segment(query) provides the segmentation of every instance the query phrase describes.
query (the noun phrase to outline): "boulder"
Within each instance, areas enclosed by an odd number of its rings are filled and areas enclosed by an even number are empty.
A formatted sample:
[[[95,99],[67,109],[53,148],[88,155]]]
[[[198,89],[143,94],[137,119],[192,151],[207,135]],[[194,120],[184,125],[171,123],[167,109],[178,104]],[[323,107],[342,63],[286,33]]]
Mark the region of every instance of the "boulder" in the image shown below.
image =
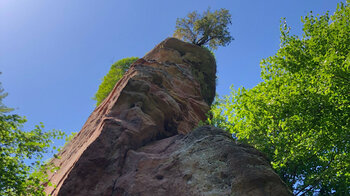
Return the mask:
[[[208,126],[204,126],[196,129],[186,135],[179,134],[171,137],[153,142],[136,150],[130,150],[127,154],[122,175],[115,179],[113,189],[108,191],[106,195],[111,192],[116,196],[123,195],[151,195],[158,196],[168,195],[220,196],[235,195],[244,196],[263,196],[267,195],[274,196],[292,195],[279,177],[272,169],[265,156],[254,148],[250,146],[238,143],[233,140],[230,134],[220,129]]]
[[[159,44],[142,58],[133,63],[130,68],[116,85],[110,94],[92,113],[81,130],[68,145],[64,147],[58,155],[59,159],[55,158],[50,162],[60,168],[56,171],[49,174],[49,181],[56,186],[48,186],[44,189],[47,194],[65,196],[83,196],[162,195],[291,195],[287,188],[278,176],[272,169],[267,160],[261,153],[251,147],[235,143],[230,135],[221,130],[210,127],[202,127],[192,131],[200,121],[204,121],[215,95],[216,66],[215,59],[208,50],[198,46],[183,42],[174,38],[168,38]]]

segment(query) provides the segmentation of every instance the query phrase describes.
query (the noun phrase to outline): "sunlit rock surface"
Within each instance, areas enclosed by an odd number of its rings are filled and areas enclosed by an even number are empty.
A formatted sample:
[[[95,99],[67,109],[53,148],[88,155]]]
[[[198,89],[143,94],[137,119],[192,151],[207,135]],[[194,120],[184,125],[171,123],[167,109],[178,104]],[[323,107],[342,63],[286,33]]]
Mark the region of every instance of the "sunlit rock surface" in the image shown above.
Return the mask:
[[[205,120],[209,107],[215,96],[215,81],[216,65],[214,57],[206,49],[172,38],[168,38],[159,44],[144,57],[135,62],[120,81],[116,85],[108,97],[94,110],[81,130],[77,135],[59,154],[60,159],[53,159],[52,163],[61,168],[58,171],[49,175],[49,179],[56,187],[47,186],[45,190],[48,194],[64,196],[90,196],[104,195],[108,196],[169,195],[289,195],[287,188],[277,175],[273,171],[265,157],[252,147],[236,144],[228,134],[219,129],[208,127],[202,127],[192,131],[201,120]]]

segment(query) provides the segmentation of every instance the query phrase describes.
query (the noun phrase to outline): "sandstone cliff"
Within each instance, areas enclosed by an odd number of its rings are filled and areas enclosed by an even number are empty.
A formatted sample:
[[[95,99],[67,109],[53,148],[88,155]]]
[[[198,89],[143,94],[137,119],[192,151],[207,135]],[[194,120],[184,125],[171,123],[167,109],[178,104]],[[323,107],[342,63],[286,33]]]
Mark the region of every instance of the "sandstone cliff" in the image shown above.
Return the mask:
[[[203,121],[215,94],[215,83],[216,63],[212,55],[205,49],[170,37],[158,45],[144,57],[134,63],[102,104],[95,109],[79,133],[60,153],[60,159],[53,159],[52,163],[61,168],[56,172],[49,175],[50,180],[57,187],[46,187],[45,192],[52,195],[75,196],[90,196],[104,195],[108,196],[137,195],[290,195],[289,191],[279,177],[274,173],[265,157],[256,150],[251,147],[235,143],[229,135],[220,129],[209,127],[203,127],[193,130],[201,119]]]

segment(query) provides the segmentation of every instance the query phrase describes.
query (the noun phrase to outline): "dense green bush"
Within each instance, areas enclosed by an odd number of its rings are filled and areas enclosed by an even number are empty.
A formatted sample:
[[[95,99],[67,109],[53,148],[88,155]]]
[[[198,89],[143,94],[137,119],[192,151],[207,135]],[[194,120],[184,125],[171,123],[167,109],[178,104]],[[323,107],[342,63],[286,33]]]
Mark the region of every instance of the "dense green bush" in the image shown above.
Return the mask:
[[[125,58],[118,61],[114,63],[111,67],[109,71],[104,77],[93,99],[97,101],[96,106],[98,106],[108,95],[112,90],[117,82],[121,79],[125,72],[129,69],[130,65],[138,59],[138,57],[128,57],[130,58]]]

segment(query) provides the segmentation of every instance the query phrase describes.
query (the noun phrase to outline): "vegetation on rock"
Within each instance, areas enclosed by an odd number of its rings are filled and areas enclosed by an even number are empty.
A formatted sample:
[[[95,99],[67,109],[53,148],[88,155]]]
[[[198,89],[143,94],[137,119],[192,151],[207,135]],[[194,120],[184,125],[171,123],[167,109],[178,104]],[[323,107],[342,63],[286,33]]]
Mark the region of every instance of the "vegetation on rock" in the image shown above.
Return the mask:
[[[95,106],[98,106],[108,95],[112,90],[117,82],[122,78],[125,72],[129,69],[130,65],[138,59],[138,57],[128,57],[130,58],[125,58],[118,61],[114,63],[111,67],[109,71],[104,77],[93,99],[97,101]]]
[[[200,46],[204,45],[208,45],[211,49],[215,50],[219,46],[225,46],[229,44],[233,39],[228,30],[228,25],[232,24],[231,23],[231,15],[228,10],[224,9],[217,10],[214,12],[210,12],[210,8],[201,15],[196,12],[196,11],[189,13],[186,18],[178,18],[176,22],[176,29],[174,33],[174,37],[187,41]]]
[[[246,142],[254,146],[268,155],[274,168],[281,177],[297,195],[350,195],[350,73],[350,7],[348,3],[339,5],[334,15],[313,16],[312,13],[302,19],[304,32],[302,37],[291,35],[286,23],[281,24],[281,45],[276,55],[262,60],[261,65],[262,70],[261,75],[263,81],[251,89],[240,88],[232,91],[230,95],[218,101],[212,111],[214,117],[210,122],[231,131],[238,140]]]
[[[263,81],[251,89],[240,88],[232,91],[230,95],[216,101],[212,108],[209,123],[230,131],[237,140],[252,145],[267,155],[274,169],[296,195],[350,195],[350,189],[350,35],[350,8],[348,0],[346,4],[340,4],[332,17],[327,13],[321,16],[308,15],[302,18],[304,32],[302,36],[291,35],[290,29],[284,21],[281,25],[281,47],[274,56],[262,60],[261,65],[262,70],[261,75]],[[15,114],[7,114],[13,110],[1,103],[7,94],[0,87],[0,195],[44,195],[43,184],[48,183],[46,172],[54,167],[42,161],[43,155],[48,152],[52,152],[52,141],[64,137],[64,132],[54,130],[45,132],[42,123],[30,131],[20,130],[27,119]],[[220,9],[211,13],[209,9],[202,14],[191,12],[184,18],[177,19],[174,36],[188,42],[214,50],[219,46],[227,46],[233,39],[228,30],[231,20],[231,16],[227,9]],[[198,64],[198,68],[194,66],[191,69],[193,76],[200,82],[202,95],[209,106],[212,102],[215,92],[215,70],[210,66],[215,62],[215,58],[211,56],[199,60],[190,55],[184,55],[184,59]],[[101,104],[124,74],[138,58],[131,57],[122,59],[113,64],[100,85],[93,99],[97,101],[96,105]],[[75,133],[67,138],[67,142],[73,138]],[[29,160],[37,160],[28,165]]]

